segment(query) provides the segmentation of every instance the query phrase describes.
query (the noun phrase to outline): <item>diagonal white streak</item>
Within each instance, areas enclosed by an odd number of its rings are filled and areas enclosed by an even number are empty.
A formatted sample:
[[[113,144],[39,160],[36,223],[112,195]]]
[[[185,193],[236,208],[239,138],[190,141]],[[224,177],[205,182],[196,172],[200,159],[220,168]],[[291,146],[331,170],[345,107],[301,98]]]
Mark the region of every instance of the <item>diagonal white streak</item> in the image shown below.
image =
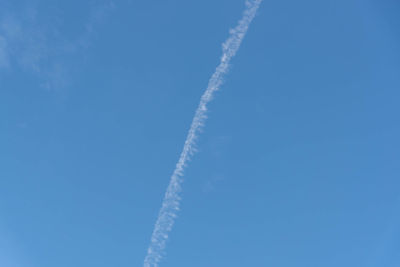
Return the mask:
[[[168,236],[174,224],[180,204],[180,199],[181,185],[183,181],[184,170],[188,162],[195,151],[195,145],[198,134],[204,124],[206,119],[207,105],[212,99],[214,92],[218,90],[223,82],[224,76],[227,73],[230,61],[234,57],[237,52],[250,24],[255,16],[260,4],[263,0],[246,0],[246,8],[241,19],[236,27],[230,31],[230,37],[222,44],[223,52],[220,63],[211,77],[209,81],[208,86],[201,98],[199,105],[196,111],[180,156],[175,169],[172,175],[167,189],[162,204],[152,235],[150,244],[144,262],[144,267],[157,267],[160,260],[161,260]]]

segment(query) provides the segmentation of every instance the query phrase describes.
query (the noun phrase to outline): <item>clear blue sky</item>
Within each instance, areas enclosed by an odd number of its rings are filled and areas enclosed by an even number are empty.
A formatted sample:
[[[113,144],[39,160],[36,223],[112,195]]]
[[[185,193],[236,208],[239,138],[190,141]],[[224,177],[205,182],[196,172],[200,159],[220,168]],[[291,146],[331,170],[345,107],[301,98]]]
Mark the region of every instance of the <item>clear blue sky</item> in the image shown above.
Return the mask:
[[[241,267],[245,266],[272,267],[392,267],[400,265],[400,143],[399,106],[400,90],[400,3],[396,0],[294,0],[276,1],[264,0],[236,58],[224,85],[210,106],[209,120],[198,144],[199,151],[186,172],[181,212],[170,238],[162,267]],[[163,195],[180,152],[195,109],[221,54],[221,44],[241,15],[245,0],[202,0],[108,1],[0,0],[0,267],[116,267],[141,266]]]

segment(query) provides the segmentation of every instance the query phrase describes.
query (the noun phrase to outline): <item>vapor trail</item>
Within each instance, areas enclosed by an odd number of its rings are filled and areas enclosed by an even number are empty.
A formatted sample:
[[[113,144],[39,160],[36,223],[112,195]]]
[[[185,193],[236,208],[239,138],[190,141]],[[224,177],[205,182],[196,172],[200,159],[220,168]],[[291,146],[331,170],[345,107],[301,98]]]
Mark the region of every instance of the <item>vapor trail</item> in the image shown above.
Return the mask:
[[[238,50],[251,22],[255,16],[260,4],[263,0],[246,0],[246,8],[241,19],[236,27],[230,30],[230,37],[222,44],[223,52],[220,63],[211,77],[209,81],[208,86],[201,98],[199,105],[196,111],[180,156],[175,169],[172,175],[167,189],[162,204],[152,235],[150,244],[144,262],[144,267],[157,267],[165,248],[169,233],[172,229],[180,204],[180,199],[181,185],[183,181],[184,169],[195,151],[195,145],[198,133],[204,124],[206,119],[207,105],[212,99],[214,92],[218,90],[223,82],[224,75],[227,73],[230,61],[235,55]]]

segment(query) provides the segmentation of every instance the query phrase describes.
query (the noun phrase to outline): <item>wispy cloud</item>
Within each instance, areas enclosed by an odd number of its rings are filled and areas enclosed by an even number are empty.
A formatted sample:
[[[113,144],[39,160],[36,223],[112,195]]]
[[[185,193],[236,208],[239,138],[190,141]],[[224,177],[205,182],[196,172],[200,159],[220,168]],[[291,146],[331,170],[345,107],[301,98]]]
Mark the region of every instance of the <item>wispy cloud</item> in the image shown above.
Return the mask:
[[[85,24],[85,31],[76,42],[75,45],[78,46],[78,49],[84,48],[88,48],[91,44],[90,40],[93,35],[95,31],[102,23],[107,17],[109,15],[110,11],[116,8],[116,3],[115,5],[114,1],[109,1],[104,3],[100,5],[93,6],[90,13],[87,21]]]
[[[42,63],[47,59],[51,52],[49,45],[51,37],[46,31],[46,30],[37,23],[35,16],[27,16],[27,11],[19,12],[13,12],[9,11],[4,13],[3,13],[0,19],[0,37],[3,43],[2,52],[7,60],[7,67],[11,67],[16,66],[31,71],[40,72]]]
[[[190,158],[195,152],[195,145],[198,135],[206,120],[207,107],[208,103],[212,100],[214,92],[218,90],[223,82],[224,75],[227,73],[230,61],[234,57],[237,52],[250,24],[255,16],[260,4],[263,0],[246,0],[246,8],[242,18],[234,29],[230,30],[230,35],[223,45],[223,52],[220,63],[211,77],[207,88],[201,98],[200,103],[196,111],[187,137],[185,141],[184,146],[169,183],[162,204],[152,235],[149,247],[144,262],[144,267],[156,267],[161,259],[165,248],[169,233],[172,229],[180,204],[180,199],[181,185],[183,181],[184,170]]]
[[[92,6],[88,14],[87,20],[82,26],[81,33],[74,39],[66,39],[64,34],[57,27],[57,23],[50,21],[43,22],[43,18],[39,20],[39,16],[43,11],[34,6],[28,4],[20,10],[2,10],[0,13],[0,71],[13,70],[17,69],[37,75],[42,81],[42,87],[51,90],[66,86],[68,79],[68,69],[65,59],[85,50],[89,46],[91,38],[95,30],[104,20],[106,16],[115,6],[114,1],[104,1],[103,3]]]
[[[204,193],[208,194],[215,191],[217,187],[217,186],[220,182],[224,180],[224,176],[220,174],[217,174],[213,176],[208,180],[206,181],[202,188],[203,192]]]

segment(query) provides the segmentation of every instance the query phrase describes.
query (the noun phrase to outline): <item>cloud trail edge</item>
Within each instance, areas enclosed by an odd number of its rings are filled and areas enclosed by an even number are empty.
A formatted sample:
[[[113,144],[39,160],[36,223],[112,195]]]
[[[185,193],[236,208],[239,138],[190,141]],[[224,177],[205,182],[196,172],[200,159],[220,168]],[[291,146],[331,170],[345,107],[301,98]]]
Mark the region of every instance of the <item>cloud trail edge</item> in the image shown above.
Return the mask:
[[[163,255],[168,237],[169,232],[172,230],[179,208],[181,199],[180,196],[182,181],[183,183],[184,170],[191,157],[195,152],[195,146],[198,135],[206,120],[207,105],[212,99],[214,92],[218,90],[222,84],[224,77],[228,71],[230,60],[235,56],[246,33],[250,24],[254,18],[262,0],[247,0],[245,9],[242,17],[235,28],[230,30],[230,34],[227,40],[223,43],[222,47],[223,53],[219,64],[210,79],[207,88],[202,96],[198,107],[193,118],[191,125],[180,156],[172,175],[163,200],[162,205],[157,218],[144,262],[144,267],[157,267]]]

